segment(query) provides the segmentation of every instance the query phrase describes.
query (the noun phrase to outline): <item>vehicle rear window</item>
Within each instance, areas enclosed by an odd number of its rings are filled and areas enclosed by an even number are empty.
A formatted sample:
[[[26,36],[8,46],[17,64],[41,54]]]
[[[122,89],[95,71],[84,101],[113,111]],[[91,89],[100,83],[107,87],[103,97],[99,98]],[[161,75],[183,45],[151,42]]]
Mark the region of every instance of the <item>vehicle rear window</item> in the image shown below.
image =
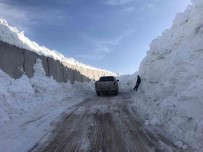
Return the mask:
[[[101,77],[99,81],[114,81],[114,77],[110,76],[108,77]]]

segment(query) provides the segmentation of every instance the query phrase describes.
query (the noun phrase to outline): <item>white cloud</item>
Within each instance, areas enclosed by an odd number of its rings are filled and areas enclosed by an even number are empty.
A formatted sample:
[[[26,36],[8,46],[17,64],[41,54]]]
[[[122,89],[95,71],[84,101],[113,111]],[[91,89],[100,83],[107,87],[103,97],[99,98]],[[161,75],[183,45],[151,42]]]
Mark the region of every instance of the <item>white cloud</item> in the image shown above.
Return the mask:
[[[118,38],[107,40],[102,40],[98,43],[105,45],[115,45],[119,44],[119,42],[123,39],[124,35],[121,35],[117,37]]]
[[[103,53],[103,54],[111,52],[111,49],[110,48],[100,44],[97,44],[97,48],[92,51],[98,53]]]
[[[76,56],[78,57],[78,58],[82,60],[88,60],[97,61],[103,59],[104,55],[98,54],[80,54]]]
[[[0,3],[0,18],[2,18],[6,20],[7,20],[7,21],[10,25],[18,28],[18,29],[22,31],[26,31],[26,33],[32,33],[31,29],[27,26],[26,27],[26,23],[29,23],[30,18],[27,14],[27,12],[21,9],[19,9],[12,5],[6,3],[6,1],[2,0]]]
[[[14,7],[2,2],[0,2],[0,9],[1,7],[0,12],[1,16],[6,16],[12,18],[19,19],[17,20],[25,18],[26,16],[24,11],[17,9]]]
[[[98,41],[99,44],[104,45],[118,45],[124,38],[130,34],[134,33],[134,30],[130,30],[128,31],[113,39],[106,40],[102,40]]]
[[[131,6],[129,7],[127,7],[122,10],[122,12],[128,13],[129,12],[133,12],[135,9],[135,7]]]
[[[146,3],[146,8],[149,9],[156,7],[155,6],[155,4],[153,3],[148,3],[147,5]]]
[[[0,18],[6,19],[10,25],[17,27],[20,30],[22,30],[26,32],[27,33],[32,33],[32,31],[30,28],[32,25],[41,24],[41,23],[50,25],[61,26],[63,22],[67,17],[67,15],[65,16],[64,12],[60,10],[46,10],[30,11],[21,9],[17,7],[15,7],[15,5],[10,4],[3,0],[3,1],[0,2]]]
[[[89,60],[102,60],[105,56],[109,55],[109,53],[113,51],[112,48],[112,46],[118,45],[122,40],[122,39],[128,35],[133,33],[134,31],[135,30],[132,30],[128,31],[113,39],[105,40],[98,40],[97,38],[89,36],[85,36],[84,38],[89,41],[93,44],[95,44],[95,47],[91,50],[85,52],[85,54],[80,54],[76,56],[80,58],[80,59]]]
[[[101,54],[106,55],[111,52],[113,51],[112,48],[114,46],[120,44],[123,39],[130,34],[134,33],[134,30],[130,30],[126,32],[115,38],[109,39],[101,39],[103,40],[90,36],[84,36],[84,40],[85,39],[93,44],[94,44],[94,48],[88,52],[91,54],[95,54],[96,52],[96,54],[100,53]]]
[[[84,52],[86,53],[77,55],[77,57],[83,60],[90,60],[94,61],[101,60],[109,53],[112,51],[110,48],[103,45],[99,43],[96,43],[98,44],[94,44],[96,45],[95,48],[91,49],[93,50],[86,51]]]
[[[104,3],[108,5],[124,5],[132,2],[135,0],[105,0]]]
[[[32,14],[29,15],[33,17],[32,18],[31,23],[34,24],[39,24],[41,23],[51,25],[59,26],[63,25],[63,21],[68,18],[68,14],[67,16],[63,11],[59,10],[50,10],[46,11],[40,11],[36,13]]]
[[[121,35],[116,38],[107,40],[102,40],[98,41],[98,44],[103,45],[116,45],[123,39],[124,35]]]
[[[21,20],[25,21],[25,20],[29,19],[28,18],[25,11],[18,9],[12,6],[2,2],[0,2],[0,16],[1,18],[5,18],[7,21],[12,22],[19,22]]]

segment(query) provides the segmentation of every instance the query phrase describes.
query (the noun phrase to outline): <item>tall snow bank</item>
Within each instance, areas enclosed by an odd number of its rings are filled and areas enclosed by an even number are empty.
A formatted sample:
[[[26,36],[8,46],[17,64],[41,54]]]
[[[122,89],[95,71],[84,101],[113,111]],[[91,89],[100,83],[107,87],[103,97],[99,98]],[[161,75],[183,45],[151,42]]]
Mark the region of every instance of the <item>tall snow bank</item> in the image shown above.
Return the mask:
[[[33,68],[34,72],[34,76],[30,80],[25,74],[20,78],[16,80],[12,78],[4,72],[0,70],[0,126],[11,120],[16,119],[23,117],[29,113],[33,112],[43,106],[49,105],[50,103],[54,103],[61,102],[64,100],[69,104],[68,98],[71,102],[75,98],[84,98],[85,94],[91,92],[93,87],[93,83],[88,83],[88,85],[85,83],[77,83],[73,84],[67,83],[57,83],[53,78],[46,77],[41,60],[37,59],[36,63]],[[83,88],[86,87],[86,89]]]
[[[0,70],[0,136],[0,149],[4,149],[8,152],[17,152],[15,151],[23,152],[30,151],[40,142],[47,140],[53,132],[54,128],[54,124],[57,124],[63,117],[65,113],[72,111],[74,106],[82,102],[92,94],[95,94],[93,86],[94,83],[76,83],[72,84],[68,83],[57,83],[53,78],[46,77],[41,60],[38,59],[35,64],[33,68],[34,72],[34,76],[30,80],[25,74],[20,78],[16,80],[12,78],[4,72]]]
[[[58,60],[66,63],[87,69],[91,69],[99,71],[105,71],[113,74],[115,75],[117,74],[112,73],[112,72],[101,69],[96,68],[82,63],[72,58],[67,58],[65,57],[60,53],[54,50],[50,50],[47,48],[43,46],[39,46],[36,42],[32,41],[25,36],[24,33],[24,32],[19,31],[17,28],[10,26],[9,25],[5,19],[1,19],[0,17],[0,41],[2,41],[18,47],[24,49],[29,50],[35,52],[40,55],[42,55],[53,58],[56,60]]]
[[[172,27],[162,33],[162,35],[152,41],[150,45],[150,49],[141,64],[139,70],[142,80],[142,89],[146,96],[146,109],[144,109],[148,116],[146,116],[150,125],[161,126],[166,129],[171,136],[177,140],[181,140],[194,148],[198,150],[203,149],[203,82],[203,17],[203,0],[193,0],[191,5],[189,5],[183,13],[178,13],[174,19]],[[178,141],[177,144],[181,145]]]

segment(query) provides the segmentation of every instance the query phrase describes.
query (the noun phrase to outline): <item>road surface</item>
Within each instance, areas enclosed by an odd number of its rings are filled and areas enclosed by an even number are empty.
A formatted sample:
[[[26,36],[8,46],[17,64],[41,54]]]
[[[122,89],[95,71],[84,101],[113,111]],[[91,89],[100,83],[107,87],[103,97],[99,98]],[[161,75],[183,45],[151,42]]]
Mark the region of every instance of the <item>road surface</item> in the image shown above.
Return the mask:
[[[176,147],[165,138],[159,134],[152,133],[147,129],[144,126],[137,116],[136,113],[130,105],[132,101],[127,93],[121,93],[117,96],[105,96],[88,98],[83,102],[73,107],[70,112],[63,115],[63,120],[58,124],[57,124],[52,136],[47,142],[42,145],[36,147],[31,151],[46,152],[170,152],[183,151]]]

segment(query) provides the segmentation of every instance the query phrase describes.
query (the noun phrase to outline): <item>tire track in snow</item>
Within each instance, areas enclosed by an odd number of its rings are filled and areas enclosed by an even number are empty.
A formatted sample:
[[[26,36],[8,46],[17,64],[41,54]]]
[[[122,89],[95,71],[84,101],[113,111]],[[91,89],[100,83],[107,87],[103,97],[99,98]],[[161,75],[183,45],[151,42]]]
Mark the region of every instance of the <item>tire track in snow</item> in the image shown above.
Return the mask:
[[[135,113],[127,108],[130,102],[130,96],[126,94],[121,94],[116,97],[107,96],[99,97],[95,97],[88,99],[81,103],[73,107],[72,112],[68,114],[64,114],[64,120],[56,126],[56,130],[54,134],[50,140],[34,149],[33,151],[46,152],[178,152],[183,150],[177,148],[167,140],[160,135],[153,136],[155,135],[142,126],[144,125],[136,118],[136,113]],[[168,145],[163,147],[162,145]]]

